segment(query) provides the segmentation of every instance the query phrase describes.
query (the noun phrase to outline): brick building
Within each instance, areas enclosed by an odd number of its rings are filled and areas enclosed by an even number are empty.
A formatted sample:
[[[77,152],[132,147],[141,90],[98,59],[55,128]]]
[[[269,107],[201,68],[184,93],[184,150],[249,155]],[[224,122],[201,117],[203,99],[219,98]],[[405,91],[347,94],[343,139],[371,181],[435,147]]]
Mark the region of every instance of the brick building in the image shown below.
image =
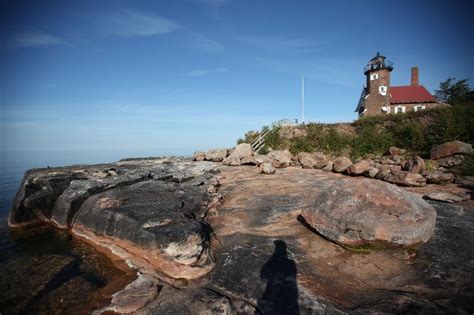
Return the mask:
[[[434,96],[422,85],[419,84],[419,75],[417,66],[411,69],[411,85],[407,86],[390,86],[390,73],[393,69],[393,63],[389,61],[378,53],[375,57],[370,60],[364,70],[366,77],[366,85],[363,89],[359,102],[355,111],[359,113],[359,117],[386,114],[403,113],[411,111],[416,111],[441,106],[446,106],[447,104],[438,102]]]

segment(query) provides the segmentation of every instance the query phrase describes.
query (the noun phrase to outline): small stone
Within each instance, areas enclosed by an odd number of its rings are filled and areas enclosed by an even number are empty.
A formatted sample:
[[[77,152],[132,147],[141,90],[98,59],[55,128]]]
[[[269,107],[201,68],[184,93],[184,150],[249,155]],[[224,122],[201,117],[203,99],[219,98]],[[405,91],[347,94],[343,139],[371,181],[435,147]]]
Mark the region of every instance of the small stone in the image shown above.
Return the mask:
[[[275,169],[271,163],[262,163],[260,166],[260,172],[264,174],[273,174],[275,173]]]
[[[205,159],[205,152],[197,151],[198,152],[194,152],[193,156],[193,160],[196,161],[204,161]]]
[[[379,173],[379,169],[375,167],[371,167],[363,174],[366,176],[370,178],[375,178],[378,173]]]
[[[390,147],[386,153],[385,154],[385,155],[389,155],[396,156],[404,155],[406,154],[406,150],[398,148],[399,147]]]

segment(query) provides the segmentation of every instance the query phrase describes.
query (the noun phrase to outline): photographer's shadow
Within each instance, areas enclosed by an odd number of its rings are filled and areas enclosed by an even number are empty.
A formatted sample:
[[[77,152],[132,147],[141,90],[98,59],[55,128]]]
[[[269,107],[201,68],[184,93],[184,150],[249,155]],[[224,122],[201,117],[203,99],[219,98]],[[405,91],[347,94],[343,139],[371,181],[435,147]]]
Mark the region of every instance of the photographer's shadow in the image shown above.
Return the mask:
[[[274,252],[268,261],[263,266],[260,273],[261,278],[267,282],[265,291],[257,303],[257,314],[299,314],[298,295],[298,291],[296,279],[296,275],[297,271],[295,262],[287,256],[287,247],[285,242],[277,239],[274,243],[275,247]]]

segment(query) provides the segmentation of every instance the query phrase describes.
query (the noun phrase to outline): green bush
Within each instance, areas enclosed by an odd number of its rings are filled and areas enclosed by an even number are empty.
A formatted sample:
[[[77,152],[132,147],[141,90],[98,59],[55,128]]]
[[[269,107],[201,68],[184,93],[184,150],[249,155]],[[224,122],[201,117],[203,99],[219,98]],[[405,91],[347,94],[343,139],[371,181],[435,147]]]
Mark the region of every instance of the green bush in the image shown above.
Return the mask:
[[[352,145],[352,157],[357,158],[364,157],[369,154],[382,154],[389,149],[388,148],[394,144],[393,136],[391,132],[387,130],[381,130],[374,125],[367,125],[360,127],[357,133],[357,137],[353,140]]]

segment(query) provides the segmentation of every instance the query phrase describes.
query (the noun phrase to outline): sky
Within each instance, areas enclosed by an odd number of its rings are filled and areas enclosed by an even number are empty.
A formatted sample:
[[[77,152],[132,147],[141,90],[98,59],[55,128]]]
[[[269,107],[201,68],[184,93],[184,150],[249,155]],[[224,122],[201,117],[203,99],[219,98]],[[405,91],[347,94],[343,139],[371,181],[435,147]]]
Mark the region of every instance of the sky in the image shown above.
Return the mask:
[[[232,146],[246,131],[260,128],[280,119],[301,119],[301,77],[305,76],[305,119],[316,122],[349,122],[357,118],[354,112],[364,82],[363,67],[378,51],[394,62],[391,85],[409,85],[411,66],[419,66],[421,83],[433,93],[441,81],[451,77],[474,80],[472,1],[344,1],[340,0],[320,1],[177,0],[164,1],[0,1],[0,138],[2,151],[43,150],[75,150],[79,152],[115,150],[160,155],[190,155],[193,151]]]

